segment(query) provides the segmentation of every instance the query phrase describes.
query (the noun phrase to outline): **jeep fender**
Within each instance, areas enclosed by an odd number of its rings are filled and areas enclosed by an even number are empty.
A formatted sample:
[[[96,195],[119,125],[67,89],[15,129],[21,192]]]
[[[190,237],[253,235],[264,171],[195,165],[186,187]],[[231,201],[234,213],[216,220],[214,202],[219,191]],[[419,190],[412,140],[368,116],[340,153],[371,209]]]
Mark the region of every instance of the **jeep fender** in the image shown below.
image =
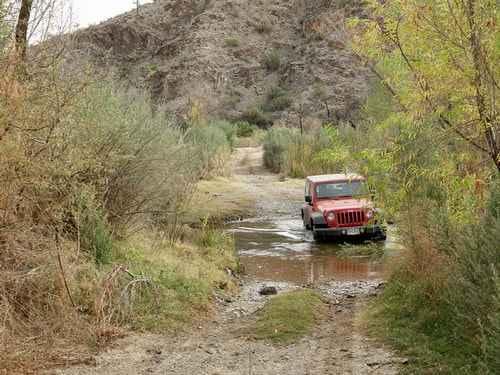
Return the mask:
[[[325,219],[322,213],[320,212],[315,212],[311,213],[311,220],[314,226],[321,225],[325,225],[326,223]]]

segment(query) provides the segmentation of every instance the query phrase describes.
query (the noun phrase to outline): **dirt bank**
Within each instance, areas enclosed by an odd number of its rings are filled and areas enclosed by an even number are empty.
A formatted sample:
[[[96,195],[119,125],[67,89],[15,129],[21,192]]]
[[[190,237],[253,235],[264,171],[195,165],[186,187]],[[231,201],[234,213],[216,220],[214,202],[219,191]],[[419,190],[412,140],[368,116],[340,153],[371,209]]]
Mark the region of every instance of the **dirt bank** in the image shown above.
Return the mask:
[[[280,277],[266,279],[250,272],[242,277],[240,295],[235,298],[227,296],[217,296],[219,306],[211,318],[188,331],[175,335],[153,335],[147,334],[130,336],[117,343],[114,348],[98,356],[94,365],[60,369],[54,373],[69,375],[104,374],[116,375],[131,374],[208,374],[213,375],[260,374],[264,375],[279,374],[297,375],[310,374],[395,374],[403,362],[380,344],[364,336],[359,324],[360,316],[367,301],[381,290],[381,279],[354,272],[352,278],[336,277],[334,273],[325,278],[315,278],[308,284],[286,280],[280,281]],[[279,177],[264,170],[261,163],[262,150],[258,148],[243,148],[236,151],[233,166],[233,177],[224,181],[234,188],[217,193],[210,190],[223,180],[205,183],[204,187],[212,197],[214,206],[222,207],[225,202],[238,201],[239,197],[246,197],[244,211],[255,215],[250,221],[271,220],[296,215],[302,193],[302,181],[296,180],[280,181]],[[326,319],[308,336],[291,345],[274,345],[267,342],[251,340],[242,329],[254,321],[256,314],[270,297],[259,296],[258,290],[265,285],[276,286],[279,292],[305,287],[315,288],[328,300],[329,311]],[[304,237],[296,236],[293,241],[311,243],[304,233]],[[257,254],[251,254],[255,262],[267,260]],[[283,257],[295,257],[294,253],[287,252]],[[300,253],[296,256],[304,257],[306,253]],[[307,248],[304,252],[312,251]]]

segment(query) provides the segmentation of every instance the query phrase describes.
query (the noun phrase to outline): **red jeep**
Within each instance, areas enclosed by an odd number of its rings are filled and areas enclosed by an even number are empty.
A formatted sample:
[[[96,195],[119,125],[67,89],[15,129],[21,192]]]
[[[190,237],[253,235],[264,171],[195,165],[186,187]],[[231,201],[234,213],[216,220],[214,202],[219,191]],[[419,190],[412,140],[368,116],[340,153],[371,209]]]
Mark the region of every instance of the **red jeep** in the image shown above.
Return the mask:
[[[314,240],[322,239],[328,235],[339,237],[357,236],[385,240],[386,234],[384,227],[379,223],[366,181],[362,176],[351,174],[335,174],[331,175],[308,176],[306,180],[305,191],[305,204],[302,209],[302,216],[305,228],[313,231]]]

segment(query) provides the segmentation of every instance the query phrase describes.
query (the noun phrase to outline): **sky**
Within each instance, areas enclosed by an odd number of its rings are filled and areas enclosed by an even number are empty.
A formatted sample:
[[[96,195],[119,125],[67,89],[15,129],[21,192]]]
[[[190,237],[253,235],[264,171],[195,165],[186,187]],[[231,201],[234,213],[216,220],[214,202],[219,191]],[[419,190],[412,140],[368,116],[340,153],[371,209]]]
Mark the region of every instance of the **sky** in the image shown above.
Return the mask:
[[[89,25],[98,23],[135,8],[135,0],[72,0],[74,23],[79,25],[79,27],[85,27]],[[151,0],[140,0],[141,4],[152,2]]]

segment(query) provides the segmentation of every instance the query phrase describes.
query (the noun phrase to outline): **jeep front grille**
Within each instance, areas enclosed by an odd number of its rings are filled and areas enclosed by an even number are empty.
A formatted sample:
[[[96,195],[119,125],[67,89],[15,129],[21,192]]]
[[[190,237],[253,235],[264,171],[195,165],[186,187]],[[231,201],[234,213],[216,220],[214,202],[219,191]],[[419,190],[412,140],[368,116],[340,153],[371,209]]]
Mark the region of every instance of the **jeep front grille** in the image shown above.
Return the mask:
[[[364,224],[365,220],[365,215],[363,211],[361,210],[356,210],[354,211],[345,211],[337,212],[336,214],[338,226],[360,226]]]

